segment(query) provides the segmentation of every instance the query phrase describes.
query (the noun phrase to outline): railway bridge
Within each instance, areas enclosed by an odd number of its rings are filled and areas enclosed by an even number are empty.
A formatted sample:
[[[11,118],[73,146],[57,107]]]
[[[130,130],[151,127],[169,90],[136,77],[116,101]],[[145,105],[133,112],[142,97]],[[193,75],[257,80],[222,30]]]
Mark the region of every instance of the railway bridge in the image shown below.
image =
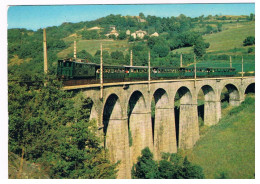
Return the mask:
[[[105,83],[102,87],[98,84],[64,87],[64,90],[81,90],[86,98],[90,98],[93,103],[91,111],[90,119],[96,119],[97,123],[100,128],[100,134],[105,136],[104,144],[109,150],[109,157],[112,162],[121,161],[119,167],[118,178],[131,178],[131,169],[137,158],[141,154],[141,150],[148,146],[153,153],[156,160],[159,159],[162,152],[177,153],[177,148],[184,149],[189,149],[193,147],[200,137],[198,119],[198,104],[197,102],[199,91],[202,90],[204,95],[204,124],[209,126],[214,125],[221,119],[221,93],[224,88],[228,89],[229,97],[229,103],[234,106],[238,106],[245,98],[246,89],[255,84],[255,77],[227,77],[225,78],[208,78],[190,79],[168,80],[144,81],[112,83]],[[178,96],[180,104],[178,112],[174,109],[174,104]],[[154,119],[152,119],[152,103],[154,103],[155,109]]]

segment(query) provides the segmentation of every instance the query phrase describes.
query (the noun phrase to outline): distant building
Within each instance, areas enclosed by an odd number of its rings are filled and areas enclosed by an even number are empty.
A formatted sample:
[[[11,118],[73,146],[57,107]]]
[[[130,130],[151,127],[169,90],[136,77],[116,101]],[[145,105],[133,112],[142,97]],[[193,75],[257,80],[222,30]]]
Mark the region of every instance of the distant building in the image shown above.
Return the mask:
[[[156,32],[150,35],[152,37],[158,37],[160,35]]]
[[[134,33],[136,33],[136,37],[138,37],[142,39],[143,39],[146,34],[147,36],[147,32],[145,31],[139,30]]]
[[[111,35],[115,35],[117,38],[119,34],[116,30],[116,27],[114,26],[109,27],[112,29],[110,33],[106,34],[107,38],[108,37]]]
[[[130,30],[127,30],[126,33],[126,35],[130,35],[131,34]]]
[[[110,26],[110,29],[115,30],[116,30],[116,26]]]
[[[139,30],[135,32],[130,35],[135,39],[138,37],[142,39],[143,39],[146,34],[147,36],[147,32],[145,31]]]
[[[131,35],[135,40],[136,38],[136,33],[132,33]]]

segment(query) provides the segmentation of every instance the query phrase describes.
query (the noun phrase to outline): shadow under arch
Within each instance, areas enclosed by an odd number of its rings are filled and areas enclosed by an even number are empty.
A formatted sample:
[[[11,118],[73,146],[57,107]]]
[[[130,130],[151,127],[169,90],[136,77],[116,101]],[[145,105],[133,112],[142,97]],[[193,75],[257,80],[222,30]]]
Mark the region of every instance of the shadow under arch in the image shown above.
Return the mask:
[[[129,117],[132,113],[134,109],[136,111],[145,110],[141,108],[146,108],[146,104],[143,94],[139,91],[134,91],[131,95],[129,99],[128,104],[127,114]],[[138,106],[137,104],[138,102]]]
[[[200,126],[206,125],[208,126],[213,125],[217,123],[217,110],[216,112],[217,104],[216,95],[214,89],[209,85],[205,85],[201,87],[197,95],[198,111],[198,117],[202,117],[201,118],[203,122],[199,121],[200,122]]]
[[[178,148],[187,149],[192,148],[193,146],[199,138],[198,118],[197,113],[197,105],[192,103],[192,96],[191,92],[187,87],[183,86],[176,91],[175,98],[174,97],[175,103],[174,111],[175,113],[175,122],[176,136],[176,140]]]
[[[128,161],[129,155],[128,156],[129,150],[128,142],[127,121],[124,117],[123,119],[122,109],[119,97],[115,94],[114,93],[110,95],[109,95],[105,102],[105,103],[103,111],[103,122],[104,128],[103,126],[104,140],[104,145],[108,150],[109,157],[111,162],[115,163],[120,160],[120,163],[118,167],[118,178],[125,178],[128,172],[129,173],[130,173]]]
[[[145,148],[145,147],[149,147],[151,151],[152,149],[152,129],[150,113],[148,111],[144,96],[141,92],[137,90],[132,93],[129,99],[128,104],[127,110],[128,122],[128,134],[129,138],[130,154],[130,163],[132,164],[136,162],[137,161],[137,157],[141,155],[141,150]]]
[[[103,114],[103,124],[104,126],[103,130],[105,137],[107,133],[107,131],[109,124],[110,119],[118,119],[122,118],[122,112],[118,96],[115,94],[111,94],[107,99],[104,107]]]
[[[157,160],[161,158],[161,153],[163,152],[167,152],[172,153],[177,152],[176,137],[175,129],[174,112],[173,108],[171,107],[170,106],[169,100],[167,92],[164,89],[160,88],[154,92],[153,97],[152,104],[151,102],[152,115],[151,120],[152,118],[152,124],[154,151],[154,158]]]
[[[255,93],[255,83],[252,83],[248,85],[245,90],[245,94],[244,92],[245,95],[251,93]]]
[[[168,95],[166,91],[164,89],[160,88],[159,88],[154,92],[151,104],[151,112],[152,110],[151,115],[152,125],[153,141],[154,144],[154,132],[155,120],[156,114],[159,112],[156,112],[156,109],[158,109],[166,107],[169,103]]]
[[[220,96],[221,103],[225,102],[225,101],[229,103],[232,106],[238,106],[240,103],[240,97],[238,89],[234,84],[227,84],[222,88]]]

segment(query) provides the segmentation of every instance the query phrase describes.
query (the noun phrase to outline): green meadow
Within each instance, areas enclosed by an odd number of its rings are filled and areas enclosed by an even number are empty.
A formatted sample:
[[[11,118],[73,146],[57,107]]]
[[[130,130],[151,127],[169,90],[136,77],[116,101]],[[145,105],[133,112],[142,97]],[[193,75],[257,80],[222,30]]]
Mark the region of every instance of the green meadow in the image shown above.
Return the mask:
[[[120,51],[124,52],[124,54],[128,53],[129,48],[129,44],[127,40],[115,40],[108,39],[104,40],[81,40],[77,41],[77,52],[82,51],[80,50],[85,50],[90,53],[90,54],[95,55],[96,51],[101,49],[100,48],[101,42],[102,44],[103,50],[109,51],[110,53],[114,51]],[[67,55],[73,53],[74,51],[74,43],[72,42],[68,42],[72,44],[71,45],[70,47],[58,53],[58,57],[61,58],[66,58]]]
[[[204,35],[203,37],[205,41],[210,43],[210,47],[207,50],[207,54],[218,54],[237,55],[248,54],[247,52],[248,48],[253,46],[243,46],[243,41],[246,37],[251,36],[255,36],[255,23],[253,20],[252,22],[234,23],[223,24],[223,31],[216,33]],[[193,48],[191,47],[185,47],[187,48],[182,48],[171,51],[174,53],[178,52],[179,53],[188,53],[192,52]],[[254,55],[254,53],[251,54]]]
[[[255,22],[246,22],[248,23],[238,24],[238,26],[232,26],[228,27],[228,26],[221,32],[214,34],[205,35],[204,37],[205,41],[210,43],[210,47],[207,49],[207,53],[217,53],[222,54],[224,53],[230,55],[242,54],[242,53],[246,48],[246,52],[248,48],[243,46],[243,41],[246,37],[251,36],[255,36]],[[238,52],[235,52],[231,49],[236,49],[234,48],[239,49]]]
[[[199,165],[202,167],[206,178],[210,179],[219,178],[231,178],[233,179],[246,178],[250,179],[255,177],[255,98],[253,94],[249,94],[245,101],[238,107],[223,106],[222,115],[223,115],[220,121],[217,125],[207,128],[207,131],[201,132],[200,139],[192,150],[180,151],[183,155],[187,155],[190,161]]]

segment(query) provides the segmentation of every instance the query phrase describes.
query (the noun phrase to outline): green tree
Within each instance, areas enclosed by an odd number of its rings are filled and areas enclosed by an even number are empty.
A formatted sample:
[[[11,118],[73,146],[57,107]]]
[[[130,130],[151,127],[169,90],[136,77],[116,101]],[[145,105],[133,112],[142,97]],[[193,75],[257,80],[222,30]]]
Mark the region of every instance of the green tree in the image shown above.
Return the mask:
[[[130,42],[136,41],[135,40],[133,36],[132,36],[130,36],[128,40]]]
[[[123,52],[119,51],[113,51],[115,52],[111,52],[111,58],[113,61],[112,62],[119,65],[125,64],[125,58]]]
[[[155,44],[153,48],[153,51],[157,54],[158,54],[159,57],[166,57],[168,55],[169,51],[170,51],[169,46],[168,46],[164,44]]]
[[[183,162],[183,167],[182,171],[183,175],[183,178],[190,179],[203,179],[204,177],[203,171],[201,167],[196,165],[194,165],[190,162],[188,160],[186,155]]]
[[[249,19],[251,21],[255,20],[255,15],[252,13],[251,12]]]
[[[85,39],[89,40],[94,39],[99,39],[99,35],[97,31],[95,30],[88,31],[86,30],[84,31],[82,31],[81,34],[84,40]]]
[[[49,174],[51,178],[116,178],[116,169],[117,164],[112,164],[107,160],[105,150],[101,145],[102,140],[97,137],[97,128],[95,122],[89,120],[91,101],[84,99],[82,94],[73,98],[71,93],[60,90],[60,83],[54,80],[51,75],[47,86],[36,89],[33,86],[29,89],[22,86],[18,83],[13,82],[9,83],[8,99],[9,101],[8,107],[9,113],[9,151],[19,155],[23,152],[24,158],[33,162],[41,163],[45,169]]]
[[[132,178],[147,179],[155,179],[153,178],[162,179],[203,179],[204,177],[203,171],[201,167],[197,165],[195,165],[188,161],[187,157],[183,158],[181,155],[174,153],[162,153],[162,159],[161,159],[158,164],[157,162],[153,160],[153,155],[150,151],[148,147],[146,147],[146,148],[142,150],[142,154],[138,159],[137,163],[133,165],[132,170]]]
[[[123,40],[127,38],[126,32],[125,31],[121,31],[118,36],[117,38],[120,40]]]
[[[249,49],[248,47],[248,53],[250,53],[254,52],[254,48],[250,47]]]
[[[117,37],[113,34],[108,36],[110,37],[108,38],[114,39],[112,40],[116,40]]]
[[[188,161],[187,157],[184,158],[184,159],[179,155],[177,154],[163,153],[161,162],[160,160],[159,163],[160,178],[171,179],[200,179],[204,178],[204,176],[203,171],[201,167],[197,165],[194,165]]]
[[[159,174],[158,165],[153,159],[153,155],[147,146],[146,148],[142,150],[142,154],[138,159],[137,163],[135,164],[134,165],[132,169],[132,178],[147,179],[154,179],[159,178]]]
[[[77,58],[86,59],[91,62],[94,62],[94,59],[92,55],[85,50],[83,50],[77,53]]]
[[[255,44],[255,37],[253,36],[248,36],[243,42],[243,44],[244,46],[253,45]]]
[[[141,12],[140,11],[139,16],[141,19],[145,19],[145,17],[143,13]]]
[[[222,23],[218,23],[217,26],[218,33],[219,32],[221,32],[223,28],[222,27]]]
[[[208,25],[207,24],[206,31],[207,34],[214,32],[212,31],[214,30],[212,26]]]
[[[206,48],[209,48],[210,44],[209,43],[205,43],[203,40],[199,40],[195,43],[194,48],[194,52],[196,55],[196,56],[200,58],[201,57],[206,53]]]

